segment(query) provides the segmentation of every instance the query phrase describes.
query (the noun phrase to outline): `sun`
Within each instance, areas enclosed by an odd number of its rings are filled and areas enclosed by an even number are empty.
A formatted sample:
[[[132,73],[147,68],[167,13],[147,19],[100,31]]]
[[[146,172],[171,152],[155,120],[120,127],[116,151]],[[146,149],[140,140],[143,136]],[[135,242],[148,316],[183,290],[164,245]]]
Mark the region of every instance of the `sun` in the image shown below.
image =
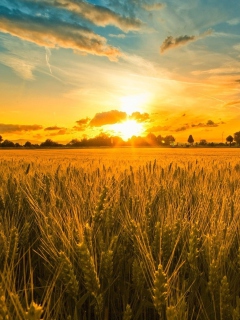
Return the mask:
[[[117,136],[121,137],[123,140],[127,140],[133,136],[137,136],[141,135],[144,131],[143,125],[142,124],[137,122],[134,120],[128,120],[124,122],[112,125],[112,128],[111,128]]]

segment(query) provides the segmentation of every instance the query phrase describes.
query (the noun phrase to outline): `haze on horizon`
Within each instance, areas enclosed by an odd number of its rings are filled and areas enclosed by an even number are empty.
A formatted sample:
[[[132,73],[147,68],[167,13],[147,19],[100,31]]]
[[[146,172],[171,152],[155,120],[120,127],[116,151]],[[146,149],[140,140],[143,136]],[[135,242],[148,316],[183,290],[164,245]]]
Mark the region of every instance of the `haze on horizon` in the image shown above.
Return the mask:
[[[101,133],[120,136],[126,139],[132,135],[146,136],[150,132],[156,135],[172,135],[180,142],[185,142],[189,135],[193,135],[196,142],[202,139],[219,142],[240,129],[240,17],[240,2],[233,0],[213,1],[199,0],[187,0],[182,3],[176,0],[169,0],[161,2],[150,0],[91,0],[86,1],[74,0],[2,0],[0,7],[0,135],[9,140],[43,141],[49,138],[57,141],[64,142],[85,137],[93,137]]]

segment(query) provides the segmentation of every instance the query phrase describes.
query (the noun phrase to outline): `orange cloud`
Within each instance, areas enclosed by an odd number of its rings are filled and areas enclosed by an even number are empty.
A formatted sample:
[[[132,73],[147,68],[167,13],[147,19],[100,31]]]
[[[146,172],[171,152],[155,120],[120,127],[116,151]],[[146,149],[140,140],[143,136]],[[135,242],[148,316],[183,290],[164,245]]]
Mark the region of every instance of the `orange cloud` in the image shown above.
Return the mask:
[[[90,121],[90,118],[86,117],[88,118],[81,119],[75,122],[80,126],[85,125]]]
[[[48,127],[43,130],[46,131],[52,131],[65,129],[66,128],[62,128],[57,126],[51,126],[53,127]]]
[[[111,111],[99,113],[98,112],[90,122],[89,125],[98,127],[103,126],[109,124],[113,124],[122,122],[127,119],[127,114],[124,112],[116,110],[111,110]]]
[[[41,130],[43,127],[40,125],[27,125],[9,124],[0,124],[0,134],[9,133],[13,133],[28,132],[32,131]]]
[[[145,113],[135,112],[131,114],[130,119],[135,120],[138,122],[144,122],[149,120],[150,118],[148,113]]]

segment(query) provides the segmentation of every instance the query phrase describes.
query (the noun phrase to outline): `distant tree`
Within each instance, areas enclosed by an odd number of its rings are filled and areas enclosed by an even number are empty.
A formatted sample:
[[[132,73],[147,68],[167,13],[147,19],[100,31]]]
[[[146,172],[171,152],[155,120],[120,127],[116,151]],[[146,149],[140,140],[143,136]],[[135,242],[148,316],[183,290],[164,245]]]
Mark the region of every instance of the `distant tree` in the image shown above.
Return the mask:
[[[145,139],[147,143],[151,146],[155,146],[159,143],[157,143],[157,138],[153,133],[149,133],[146,137]]]
[[[51,140],[52,139],[47,139],[47,140],[39,145],[42,147],[59,147],[63,145],[61,144],[60,144]]]
[[[7,147],[5,148],[11,147],[9,148],[15,147],[15,145],[12,141],[6,140],[5,140],[1,143],[1,147]]]
[[[3,140],[2,136],[0,134],[0,145]]]
[[[207,141],[205,139],[201,139],[199,143],[199,145],[207,145]]]
[[[226,139],[227,143],[228,141],[231,148],[231,145],[234,139],[230,134]]]
[[[15,143],[15,147],[18,148],[22,147],[19,143]]]
[[[28,141],[24,144],[24,147],[28,147],[26,148],[32,147],[32,143]]]
[[[193,136],[191,134],[188,139],[188,143],[190,143],[192,145],[194,142]]]
[[[164,142],[164,138],[160,135],[158,135],[156,139],[157,140],[157,144],[160,145],[162,145]]]
[[[169,135],[164,138],[165,144],[166,145],[170,145],[174,143],[175,142],[175,138],[171,135]]]
[[[235,133],[234,134],[234,142],[235,140],[237,144],[240,145],[240,131]]]

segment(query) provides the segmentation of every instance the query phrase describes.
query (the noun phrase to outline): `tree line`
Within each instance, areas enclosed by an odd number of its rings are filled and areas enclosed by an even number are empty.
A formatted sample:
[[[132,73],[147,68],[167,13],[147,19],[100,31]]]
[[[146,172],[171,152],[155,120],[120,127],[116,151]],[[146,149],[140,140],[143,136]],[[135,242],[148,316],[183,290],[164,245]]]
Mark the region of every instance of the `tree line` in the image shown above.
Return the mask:
[[[36,148],[69,147],[98,147],[131,146],[139,147],[150,146],[175,146],[175,138],[171,135],[164,136],[160,135],[157,136],[150,132],[146,137],[137,136],[133,136],[125,142],[121,137],[115,136],[109,136],[104,133],[102,133],[97,136],[93,138],[72,139],[69,143],[65,144],[65,145],[54,141],[49,139],[39,144],[34,144],[28,141],[23,145],[13,142],[9,140],[4,140],[0,134],[0,147],[13,148]],[[189,135],[186,146],[193,145],[200,146],[223,146],[227,144],[230,146],[234,143],[240,146],[240,131],[231,136],[232,135],[226,136],[226,143],[208,143],[206,139],[202,139],[196,143],[192,135]]]

